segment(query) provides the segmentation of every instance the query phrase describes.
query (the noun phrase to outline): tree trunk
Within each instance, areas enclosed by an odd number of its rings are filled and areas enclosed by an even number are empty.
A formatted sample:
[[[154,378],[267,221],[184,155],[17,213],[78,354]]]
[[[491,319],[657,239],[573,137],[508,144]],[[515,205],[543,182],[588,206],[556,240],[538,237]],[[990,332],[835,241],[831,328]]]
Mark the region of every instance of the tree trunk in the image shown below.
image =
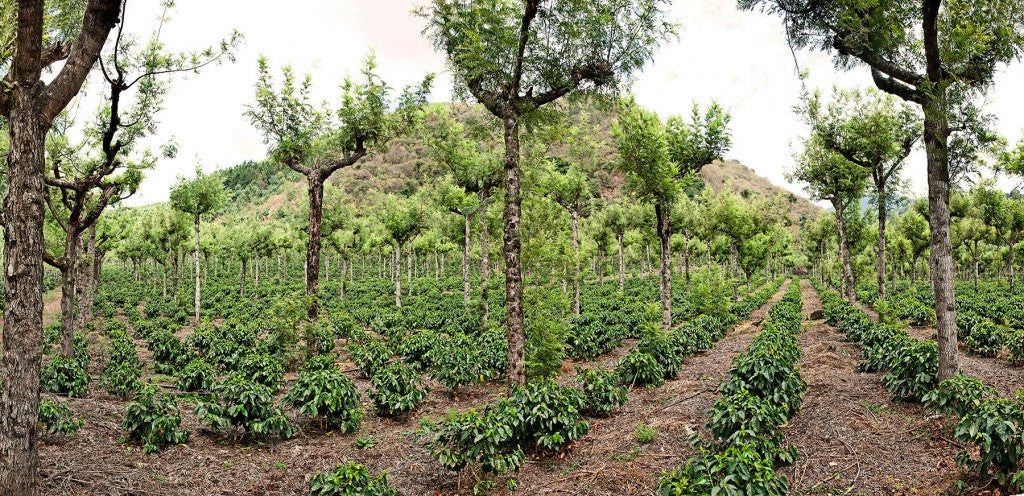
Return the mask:
[[[600,287],[604,285],[604,253],[603,249],[600,249],[598,255],[597,271],[599,283]]]
[[[347,254],[342,254],[342,269],[340,280],[340,300],[344,301],[346,297],[347,276],[349,276],[349,260]]]
[[[844,297],[848,302],[853,303],[855,298],[855,284],[852,271],[852,267],[847,238],[846,238],[844,217],[841,202],[833,199],[832,204],[835,211],[839,241],[839,247],[840,255],[843,271],[843,289]]]
[[[579,238],[579,212],[574,207],[571,211],[571,219],[572,241],[574,260],[573,291],[573,315],[580,315],[581,310],[580,299],[580,274],[579,249],[580,245]]]
[[[63,265],[60,269],[61,275],[61,327],[62,331],[61,356],[66,359],[74,358],[74,333],[75,329],[74,320],[76,281],[80,242],[80,233],[74,226],[77,222],[69,220],[69,229],[66,235],[65,248],[63,256]]]
[[[738,275],[738,250],[735,242],[730,243],[730,255],[731,275],[733,290],[733,302],[739,302],[738,289],[739,284]]]
[[[194,219],[195,242],[194,247],[195,279],[194,310],[196,326],[198,326],[200,322],[201,289],[200,272],[200,216],[196,215]]]
[[[172,252],[171,260],[172,266],[172,295],[176,303],[178,298],[179,280],[179,267],[179,259],[178,254]]]
[[[619,272],[618,276],[619,282],[619,290],[624,292],[625,278],[625,267],[623,243],[623,235],[617,233],[616,237],[618,252],[618,258]]]
[[[503,216],[506,299],[506,308],[508,352],[508,377],[511,384],[518,385],[525,385],[525,328],[522,279],[520,255],[521,246],[520,233],[521,212],[519,123],[518,116],[509,116],[504,119],[504,129],[505,153],[504,162],[506,195]]]
[[[305,269],[305,286],[309,304],[307,317],[315,320],[318,315],[318,301],[317,297],[318,289],[321,239],[322,204],[323,200],[323,182],[320,177],[318,169],[313,169],[308,176],[309,216],[309,238],[307,244],[307,251]]]
[[[395,291],[395,303],[396,307],[401,308],[402,304],[401,297],[402,293],[401,276],[401,245],[396,241],[394,255],[394,269]]]
[[[1011,237],[1008,248],[1009,250],[1009,287],[1012,293],[1015,286],[1015,251],[1014,246],[1016,243],[1015,237]]]
[[[240,297],[245,298],[245,287],[247,266],[246,265],[248,260],[244,257],[240,257]]]
[[[879,292],[879,297],[884,299],[886,295],[886,236],[887,200],[884,182],[877,182],[876,187],[878,195],[878,219],[877,274],[877,280]]]
[[[663,329],[667,331],[671,329],[671,279],[670,256],[670,216],[666,206],[659,203],[655,205],[655,211],[658,224],[657,229],[661,247],[660,260],[660,295],[662,306],[662,321]]]
[[[489,246],[489,228],[487,218],[487,205],[490,195],[490,188],[483,188],[480,193],[480,213],[479,211],[481,254],[481,301],[483,312],[483,322],[486,327],[489,317],[489,277],[490,269]]]
[[[464,302],[467,306],[470,301],[471,282],[470,279],[470,267],[469,258],[471,226],[470,225],[470,217],[467,215],[464,216],[464,243],[462,255],[463,298]]]
[[[407,270],[406,273],[408,286],[407,289],[407,295],[411,296],[412,292],[412,274],[413,270],[412,257],[412,241],[410,240],[406,242],[407,246],[406,257],[407,267],[406,265]]]
[[[689,290],[691,281],[690,266],[690,241],[689,236],[685,237],[684,254],[684,269],[685,281],[687,290]]]

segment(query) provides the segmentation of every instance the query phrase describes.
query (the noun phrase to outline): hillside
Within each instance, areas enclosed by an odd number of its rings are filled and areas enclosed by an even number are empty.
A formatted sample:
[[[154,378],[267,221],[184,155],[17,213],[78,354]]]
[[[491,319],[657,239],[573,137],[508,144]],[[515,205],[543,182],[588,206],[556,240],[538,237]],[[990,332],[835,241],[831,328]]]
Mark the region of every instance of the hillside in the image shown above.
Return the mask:
[[[356,203],[368,198],[367,193],[374,190],[390,193],[411,192],[440,173],[438,165],[429,157],[426,145],[419,138],[401,137],[391,143],[386,151],[372,153],[353,167],[340,170],[327,183]],[[282,210],[302,209],[305,204],[305,184],[302,176],[283,167],[265,162],[248,162],[219,171],[231,195],[231,201],[226,210],[226,214],[243,212],[248,216],[266,217],[283,214]],[[813,219],[821,209],[805,198],[775,185],[748,166],[732,160],[705,165],[701,174],[705,183],[716,193],[727,190],[751,200],[783,196],[789,201],[791,226],[800,226],[804,219]],[[565,110],[571,123],[591,126],[599,149],[598,158],[610,163],[614,158],[611,131],[612,115],[601,110],[570,108]],[[622,175],[605,167],[595,173],[596,186],[605,200],[611,200],[623,194],[622,188],[626,181]],[[461,105],[449,105],[448,110],[459,122],[485,118],[478,109]],[[554,143],[543,152],[556,156],[561,154],[560,144]]]

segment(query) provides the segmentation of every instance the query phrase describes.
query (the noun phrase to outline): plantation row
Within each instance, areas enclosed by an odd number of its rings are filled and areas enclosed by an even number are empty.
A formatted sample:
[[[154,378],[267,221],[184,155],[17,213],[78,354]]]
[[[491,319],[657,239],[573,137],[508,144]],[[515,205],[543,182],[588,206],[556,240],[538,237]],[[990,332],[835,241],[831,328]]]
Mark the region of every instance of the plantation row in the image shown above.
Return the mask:
[[[98,384],[111,395],[129,399],[122,424],[126,440],[139,443],[146,454],[188,441],[191,433],[182,426],[181,402],[195,404],[194,411],[210,430],[266,441],[294,437],[300,426],[346,433],[358,431],[365,415],[359,386],[348,374],[352,372],[369,381],[368,395],[376,415],[401,419],[417,408],[429,394],[428,378],[446,387],[453,396],[465,385],[502,377],[507,367],[505,338],[497,326],[484,326],[477,311],[467,308],[451,290],[458,280],[416,280],[414,294],[401,309],[393,306],[387,281],[359,281],[345,303],[331,302],[326,321],[300,324],[305,314],[301,299],[286,296],[287,288],[264,289],[267,305],[259,308],[228,284],[209,284],[205,303],[211,315],[230,317],[188,328],[188,311],[142,286],[124,280],[131,275],[115,272],[101,290],[96,306],[99,319],[86,325],[87,333],[76,332],[73,358],[65,359],[52,346],[60,341],[59,323],[47,327],[46,340],[49,359],[42,372],[43,389],[53,394],[80,397],[90,393],[91,371],[99,371]],[[710,348],[734,325],[775,295],[783,280],[770,281],[722,313],[697,315],[672,331],[661,331],[650,309],[650,283],[632,280],[624,293],[610,286],[585,285],[583,294],[586,311],[571,320],[563,344],[540,343],[529,364],[538,379],[477,410],[452,412],[441,420],[424,422],[415,435],[444,469],[480,476],[480,489],[492,487],[491,477],[516,472],[529,454],[556,451],[585,435],[589,427],[583,415],[606,416],[626,401],[626,387],[659,385],[677,376],[686,357]],[[362,494],[391,494],[385,475],[371,476],[364,467],[353,462],[311,479],[312,494],[356,488]],[[612,369],[582,368],[575,386],[562,386],[550,379],[566,354],[578,359],[595,358],[617,347],[627,338],[639,341]],[[39,418],[51,433],[71,434],[83,426],[65,402],[44,400]],[[682,295],[674,297],[678,315],[693,315]],[[297,378],[286,382],[286,371],[297,370]],[[142,360],[137,341],[150,353]],[[288,411],[296,411],[306,420],[298,422]],[[492,308],[492,316],[501,312],[499,303]],[[339,368],[347,360],[354,369]],[[102,358],[92,363],[97,350]],[[152,374],[145,372],[151,360]]]
[[[861,310],[845,301],[836,293],[816,283],[816,288],[821,295],[826,322],[837,327],[849,340],[858,344],[865,358],[858,366],[859,370],[886,372],[881,381],[896,400],[921,402],[940,413],[958,419],[953,436],[964,448],[956,457],[957,464],[984,481],[993,481],[1002,486],[1019,486],[1023,479],[1024,439],[1020,434],[1024,428],[1024,398],[1018,394],[1017,399],[1001,398],[995,389],[963,374],[938,382],[938,348],[934,341],[912,339],[903,324],[875,323]]]
[[[703,440],[694,432],[689,439],[698,452],[682,468],[664,475],[657,487],[662,496],[695,496],[713,494],[785,495],[790,490],[786,477],[775,473],[775,466],[794,462],[797,456],[795,446],[784,447],[785,439],[781,429],[799,409],[807,387],[796,365],[802,353],[794,335],[800,331],[802,319],[799,284],[794,280],[781,300],[774,305],[761,325],[762,329],[749,345],[748,351],[733,358],[728,377],[719,388],[722,396],[708,413],[707,429],[712,438],[710,442]]]

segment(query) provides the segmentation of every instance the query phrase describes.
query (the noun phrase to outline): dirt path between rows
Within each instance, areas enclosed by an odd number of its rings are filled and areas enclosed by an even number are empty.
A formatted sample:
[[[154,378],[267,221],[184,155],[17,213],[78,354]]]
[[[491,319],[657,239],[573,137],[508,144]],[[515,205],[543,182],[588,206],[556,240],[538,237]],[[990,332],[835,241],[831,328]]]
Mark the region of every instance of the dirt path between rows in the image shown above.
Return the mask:
[[[519,475],[520,494],[539,495],[569,494],[576,495],[649,495],[657,485],[661,472],[679,468],[694,452],[687,440],[690,433],[703,431],[707,412],[719,397],[718,385],[726,378],[733,356],[746,350],[750,342],[759,331],[755,325],[763,320],[771,306],[782,298],[790,283],[786,281],[768,302],[731,330],[711,350],[686,358],[678,378],[656,388],[630,390],[628,403],[607,419],[591,419],[591,432],[560,459],[543,460],[525,467]],[[657,437],[651,444],[640,445],[633,434],[639,422],[657,429]]]
[[[916,494],[925,495],[942,494],[960,472],[953,459],[958,448],[947,440],[948,432],[942,420],[920,405],[893,402],[881,384],[881,374],[857,372],[856,367],[862,356],[855,343],[844,342],[842,333],[820,320],[807,321],[797,339],[804,352],[799,368],[809,387],[801,409],[786,428],[788,442],[797,445],[799,461],[780,470],[790,478],[792,494],[863,494],[875,496]],[[801,280],[803,311],[805,318],[821,307],[819,295],[806,280]]]

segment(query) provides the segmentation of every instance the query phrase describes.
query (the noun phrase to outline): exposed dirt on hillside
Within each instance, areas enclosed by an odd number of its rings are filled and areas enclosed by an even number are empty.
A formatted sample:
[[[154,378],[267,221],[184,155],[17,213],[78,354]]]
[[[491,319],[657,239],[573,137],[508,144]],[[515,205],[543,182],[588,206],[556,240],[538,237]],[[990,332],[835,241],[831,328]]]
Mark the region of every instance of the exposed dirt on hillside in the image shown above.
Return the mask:
[[[142,456],[137,445],[120,442],[125,433],[121,425],[127,401],[107,395],[94,384],[90,397],[67,400],[77,415],[83,418],[86,426],[76,435],[48,439],[40,448],[43,489],[46,494],[233,495],[280,495],[307,494],[309,480],[316,471],[327,471],[346,460],[356,460],[366,465],[372,474],[386,470],[390,481],[403,495],[469,494],[473,484],[466,479],[460,485],[455,474],[441,468],[423,447],[408,435],[423,419],[440,417],[451,408],[462,410],[480,406],[502,393],[501,384],[489,383],[463,388],[455,398],[437,384],[422,406],[406,419],[388,420],[368,413],[358,434],[341,435],[323,431],[308,421],[295,439],[265,444],[234,441],[230,436],[206,431],[189,404],[182,404],[183,425],[193,432],[187,445],[169,447],[157,454]],[[592,428],[585,438],[558,455],[530,459],[517,476],[520,494],[624,495],[652,493],[661,471],[678,468],[693,453],[686,436],[703,428],[706,413],[718,396],[717,385],[725,377],[733,355],[745,350],[770,306],[784,294],[785,284],[772,300],[729,333],[713,349],[687,359],[679,378],[657,388],[631,390],[628,403],[609,418],[589,419]],[[640,421],[657,429],[657,438],[650,444],[640,445],[632,434]],[[362,451],[354,446],[357,437],[376,438],[376,446]],[[614,354],[628,352],[628,345],[601,359],[614,362]],[[355,380],[364,393],[369,387],[368,380]]]
[[[788,442],[797,445],[799,461],[781,470],[791,479],[791,494],[942,495],[960,473],[953,460],[958,448],[948,438],[950,432],[948,422],[919,405],[893,402],[882,386],[880,373],[857,373],[856,366],[862,355],[856,345],[845,341],[839,331],[820,320],[806,321],[797,339],[804,352],[799,367],[809,386],[802,407],[785,429]],[[801,283],[804,316],[822,307],[817,293],[805,279]]]

